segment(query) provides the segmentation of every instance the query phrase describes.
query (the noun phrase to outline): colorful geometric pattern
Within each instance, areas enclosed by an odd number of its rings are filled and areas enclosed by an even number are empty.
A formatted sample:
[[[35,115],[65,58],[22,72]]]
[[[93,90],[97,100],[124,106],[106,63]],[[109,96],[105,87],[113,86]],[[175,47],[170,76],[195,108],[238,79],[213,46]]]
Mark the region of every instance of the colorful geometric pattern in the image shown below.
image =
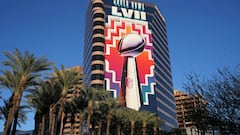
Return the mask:
[[[151,30],[149,30],[148,26],[148,22],[144,21],[136,20],[109,15],[107,21],[105,25],[105,71],[104,75],[106,84],[105,83],[106,89],[113,92],[115,98],[116,98],[122,95],[120,90],[121,84],[121,80],[123,61],[123,57],[119,55],[118,50],[118,44],[121,38],[126,34],[131,33],[135,33],[141,35],[145,40],[146,44],[144,50],[140,55],[136,57],[139,80],[142,92],[143,101],[144,105],[149,105],[149,101],[148,96],[150,94],[154,94],[154,87],[155,83],[154,72],[154,67],[152,39],[152,34]]]

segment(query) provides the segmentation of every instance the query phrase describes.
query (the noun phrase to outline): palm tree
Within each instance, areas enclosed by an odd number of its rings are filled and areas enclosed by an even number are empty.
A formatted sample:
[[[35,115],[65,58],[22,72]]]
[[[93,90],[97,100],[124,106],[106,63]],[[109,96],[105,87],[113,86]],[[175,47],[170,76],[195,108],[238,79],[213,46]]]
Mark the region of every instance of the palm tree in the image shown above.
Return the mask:
[[[1,106],[0,109],[1,119],[5,119],[6,122],[9,111],[10,106],[11,98],[8,100],[3,100],[4,106]]]
[[[164,122],[164,121],[157,116],[153,117],[149,120],[153,123],[153,125],[154,135],[157,135],[158,131],[160,127]]]
[[[72,95],[74,96],[70,98],[70,99],[66,101],[64,108],[64,114],[67,115],[71,115],[71,120],[70,118],[71,124],[71,133],[74,134],[73,131],[73,129],[76,127],[72,126],[77,122],[79,122],[79,131],[80,129],[79,134],[81,135],[82,133],[81,128],[82,130],[82,124],[84,116],[83,111],[84,109],[87,105],[86,96],[85,92],[80,90],[80,94],[78,95]],[[77,116],[79,115],[77,114],[80,114],[79,121],[75,121]],[[67,120],[66,117],[65,120]],[[76,91],[75,89],[74,91]]]
[[[70,117],[75,119],[71,119],[71,126],[73,126],[73,124],[78,122],[79,126],[79,135],[83,134],[82,133],[82,125],[84,118],[84,109],[86,108],[87,104],[87,99],[86,94],[83,90],[77,89],[75,89],[71,91],[74,91],[74,93],[73,97],[70,97],[70,99],[68,99],[64,107],[64,111],[66,115],[71,114],[72,117]],[[76,127],[72,127],[71,129],[72,129]],[[78,121],[75,121],[76,120]]]
[[[47,108],[43,102],[44,101],[43,98],[45,98],[45,94],[43,94],[44,92],[40,87],[42,86],[35,87],[36,90],[33,90],[29,92],[31,93],[26,96],[28,101],[28,104],[33,107],[37,109],[36,110],[35,116],[36,116],[40,119],[38,125],[37,123],[38,127],[37,129],[38,129],[37,133],[41,135],[42,135],[43,130],[44,132],[44,127],[42,126],[45,126],[45,116],[47,109]]]
[[[18,83],[19,77],[20,76],[13,76],[15,75],[11,72],[7,70],[6,71],[2,71],[3,75],[4,76],[0,76],[0,81],[2,86],[9,88],[11,91],[13,86],[13,92],[15,91],[10,98],[11,99],[10,104],[8,109],[8,113],[5,124],[3,125],[5,126],[4,129],[4,134],[10,134],[10,131],[12,126],[12,122],[14,118],[16,115],[16,113],[12,113],[15,111],[12,109],[14,106],[14,101],[13,101],[16,94],[14,93],[17,93],[16,87],[18,87],[14,84]],[[12,115],[11,120],[12,121],[8,121],[9,114],[10,115]]]
[[[41,130],[38,130],[39,134],[43,135],[44,133],[48,131],[48,130],[45,129],[46,123],[51,123],[48,121],[44,121],[50,119],[50,116],[48,114],[50,113],[50,109],[51,105],[56,103],[59,100],[61,92],[60,90],[52,80],[47,80],[49,81],[40,81],[39,86],[34,87],[34,88],[29,90],[30,94],[29,93],[26,97],[28,98],[28,102],[32,107],[36,108],[36,115],[39,115],[40,119],[41,119],[39,125],[42,126],[38,128]],[[50,125],[46,126],[49,127]],[[49,119],[47,119],[48,117]]]
[[[23,106],[21,106],[19,111],[18,116],[19,120],[17,121],[14,120],[13,130],[11,134],[15,134],[17,125],[20,127],[21,127],[21,123],[25,123],[27,119],[26,115],[27,111],[24,110],[29,108],[29,107],[25,105]],[[1,106],[0,109],[0,114],[4,115],[3,116],[3,119],[5,119],[5,124],[8,116],[9,110],[9,109],[11,105],[12,100],[11,96],[9,100],[3,100],[4,104],[4,106]],[[9,132],[8,134],[10,134]]]
[[[5,86],[7,88],[11,89],[13,92],[13,106],[10,108],[6,124],[5,125],[3,135],[7,135],[8,132],[11,128],[12,122],[14,118],[14,116],[18,116],[17,113],[18,113],[22,97],[22,95],[25,89],[29,86],[37,85],[36,84],[36,79],[41,76],[41,71],[48,70],[49,70],[52,63],[49,62],[44,56],[39,58],[36,58],[34,54],[31,54],[27,51],[25,51],[23,55],[17,48],[13,53],[7,52],[5,52],[5,56],[7,57],[7,61],[3,61],[3,65],[7,66],[11,68],[11,71],[3,71],[3,76],[0,77],[0,79],[1,85]]]
[[[142,123],[142,129],[143,135],[147,135],[146,134],[147,125],[151,123],[156,119],[157,119],[157,116],[154,114],[150,112],[146,111],[141,111],[140,114],[140,120]]]
[[[128,116],[129,121],[130,119],[131,127],[131,135],[134,135],[135,124],[137,120],[138,121],[140,118],[138,111],[130,109],[129,108],[127,112],[129,112],[124,115],[128,115],[126,117]]]
[[[76,110],[76,115],[79,115],[79,135],[83,134],[82,133],[82,125],[84,118],[84,110],[87,106],[87,100],[86,93],[82,90],[81,89],[81,94],[75,97],[74,97],[73,101],[72,101]]]
[[[120,135],[121,133],[121,129],[124,124],[125,124],[124,119],[126,119],[123,114],[123,111],[120,109],[123,109],[123,107],[120,107],[116,109],[113,113],[113,116],[112,123],[113,121],[112,125],[117,127],[117,135]]]
[[[107,106],[103,103],[106,101],[96,101],[93,108],[93,113],[91,117],[91,125],[97,125],[95,126],[91,126],[93,127],[97,127],[98,131],[97,132],[98,135],[101,135],[102,133],[102,127],[106,122]],[[95,132],[94,128],[92,128],[92,132]]]
[[[56,117],[57,113],[56,115],[58,108],[59,110],[59,103],[61,95],[62,90],[59,84],[52,78],[50,78],[47,82],[49,87],[48,88],[49,95],[52,95],[51,98],[52,99],[50,104],[49,111],[49,125],[48,123],[49,130],[48,128],[49,134],[54,135],[54,134],[56,130],[55,129]]]
[[[74,126],[73,126],[75,122],[75,116],[77,108],[76,110],[75,106],[73,102],[75,101],[72,100],[70,101],[66,101],[64,105],[64,109],[63,113],[64,111],[62,118],[63,124],[61,124],[60,132],[63,132],[63,128],[68,118],[66,117],[64,117],[70,115],[70,120],[68,120],[72,123],[70,123],[71,125],[70,130],[71,128],[71,135],[75,134],[73,132],[73,130]]]
[[[128,108],[124,107],[126,108],[119,109],[118,111],[118,115],[122,117],[124,119],[128,119],[128,120],[130,123],[131,133],[129,134],[134,135],[135,126],[136,122],[140,120],[140,115],[138,111]]]
[[[64,107],[65,102],[66,104],[66,99],[67,93],[70,89],[77,88],[81,82],[82,80],[82,74],[74,71],[74,70],[65,69],[64,66],[61,66],[61,70],[58,70],[55,66],[54,71],[53,79],[58,83],[61,88],[61,94],[60,98],[59,103],[60,104],[58,113],[57,118],[57,132],[61,134],[63,132],[61,131],[60,130],[60,124],[63,124],[61,120],[62,116],[62,114]]]
[[[120,108],[120,103],[119,105],[118,100],[111,98],[109,98],[103,102],[105,103],[103,104],[107,105],[108,110],[107,111],[107,122],[106,135],[110,135],[110,129],[111,121],[113,114],[116,110],[119,106]]]
[[[87,114],[86,132],[87,134],[89,133],[89,129],[91,120],[91,117],[93,113],[93,108],[94,108],[96,103],[100,103],[99,102],[104,100],[110,97],[110,95],[109,91],[103,90],[102,89],[88,88],[86,85],[85,87],[87,94],[88,99]]]
[[[17,126],[21,127],[20,123],[25,123],[25,122],[27,119],[26,114],[30,111],[26,111],[26,109],[30,109],[31,108],[27,105],[21,105],[19,108],[18,114],[17,112],[16,114],[18,115],[14,116],[14,120],[11,134],[13,135],[17,134],[16,133]]]

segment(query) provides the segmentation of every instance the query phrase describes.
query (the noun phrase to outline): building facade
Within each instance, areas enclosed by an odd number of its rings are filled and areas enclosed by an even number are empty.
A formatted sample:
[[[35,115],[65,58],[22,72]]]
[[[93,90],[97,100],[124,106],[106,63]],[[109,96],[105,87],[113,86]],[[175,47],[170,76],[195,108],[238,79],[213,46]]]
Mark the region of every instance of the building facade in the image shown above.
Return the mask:
[[[91,86],[103,88],[112,92],[113,97],[126,101],[126,106],[136,110],[147,110],[158,114],[159,117],[165,121],[165,129],[177,128],[176,108],[174,100],[171,69],[165,20],[156,5],[135,0],[91,0],[89,3],[86,14],[85,38],[83,72],[85,76],[84,81]]]
[[[183,92],[176,90],[175,89],[174,94],[176,102],[177,114],[179,128],[181,128],[183,132],[183,134],[189,135],[193,135],[201,133],[209,134],[205,131],[201,130],[202,127],[200,126],[204,125],[204,117],[203,117],[205,113],[206,102],[202,97],[194,95],[191,95],[191,96]]]

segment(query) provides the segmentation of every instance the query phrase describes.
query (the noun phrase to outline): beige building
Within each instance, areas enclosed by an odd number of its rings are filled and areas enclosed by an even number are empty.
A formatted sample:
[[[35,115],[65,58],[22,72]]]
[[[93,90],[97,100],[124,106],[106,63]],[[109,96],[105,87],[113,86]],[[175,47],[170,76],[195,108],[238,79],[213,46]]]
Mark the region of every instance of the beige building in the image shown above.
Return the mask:
[[[206,101],[200,96],[189,95],[183,92],[176,90],[175,89],[174,93],[176,104],[176,108],[178,123],[179,128],[182,129],[183,134],[190,135],[196,135],[204,131],[199,130],[197,130],[202,128],[200,127],[204,124],[204,120],[203,117],[205,113]]]

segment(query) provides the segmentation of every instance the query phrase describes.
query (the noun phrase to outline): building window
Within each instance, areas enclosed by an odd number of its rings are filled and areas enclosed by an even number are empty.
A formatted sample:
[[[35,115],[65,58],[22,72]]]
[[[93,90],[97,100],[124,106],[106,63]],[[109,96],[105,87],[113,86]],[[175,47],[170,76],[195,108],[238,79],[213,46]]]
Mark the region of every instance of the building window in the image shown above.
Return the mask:
[[[96,64],[92,65],[92,70],[104,70],[104,66],[101,64]]]
[[[101,17],[99,18],[104,18],[104,14],[102,13],[96,13],[95,15],[94,13],[94,18]]]
[[[104,30],[102,29],[94,29],[93,32],[93,34],[104,34]]]
[[[102,89],[103,87],[103,85],[101,84],[92,84],[91,86],[95,88],[97,88]]]
[[[103,52],[104,51],[104,47],[102,46],[93,46],[92,51],[102,51]]]
[[[104,22],[102,21],[94,21],[93,25],[95,26],[98,25],[104,26]]]
[[[104,56],[102,55],[93,55],[92,58],[93,62],[95,60],[100,60],[104,61]]]
[[[94,3],[93,6],[93,8],[98,7],[104,8],[103,5],[104,4],[98,3]]]
[[[104,75],[102,74],[92,74],[92,80],[103,80],[104,79]]]
[[[104,43],[104,38],[102,37],[97,37],[93,38],[93,43],[97,42],[101,42]]]

